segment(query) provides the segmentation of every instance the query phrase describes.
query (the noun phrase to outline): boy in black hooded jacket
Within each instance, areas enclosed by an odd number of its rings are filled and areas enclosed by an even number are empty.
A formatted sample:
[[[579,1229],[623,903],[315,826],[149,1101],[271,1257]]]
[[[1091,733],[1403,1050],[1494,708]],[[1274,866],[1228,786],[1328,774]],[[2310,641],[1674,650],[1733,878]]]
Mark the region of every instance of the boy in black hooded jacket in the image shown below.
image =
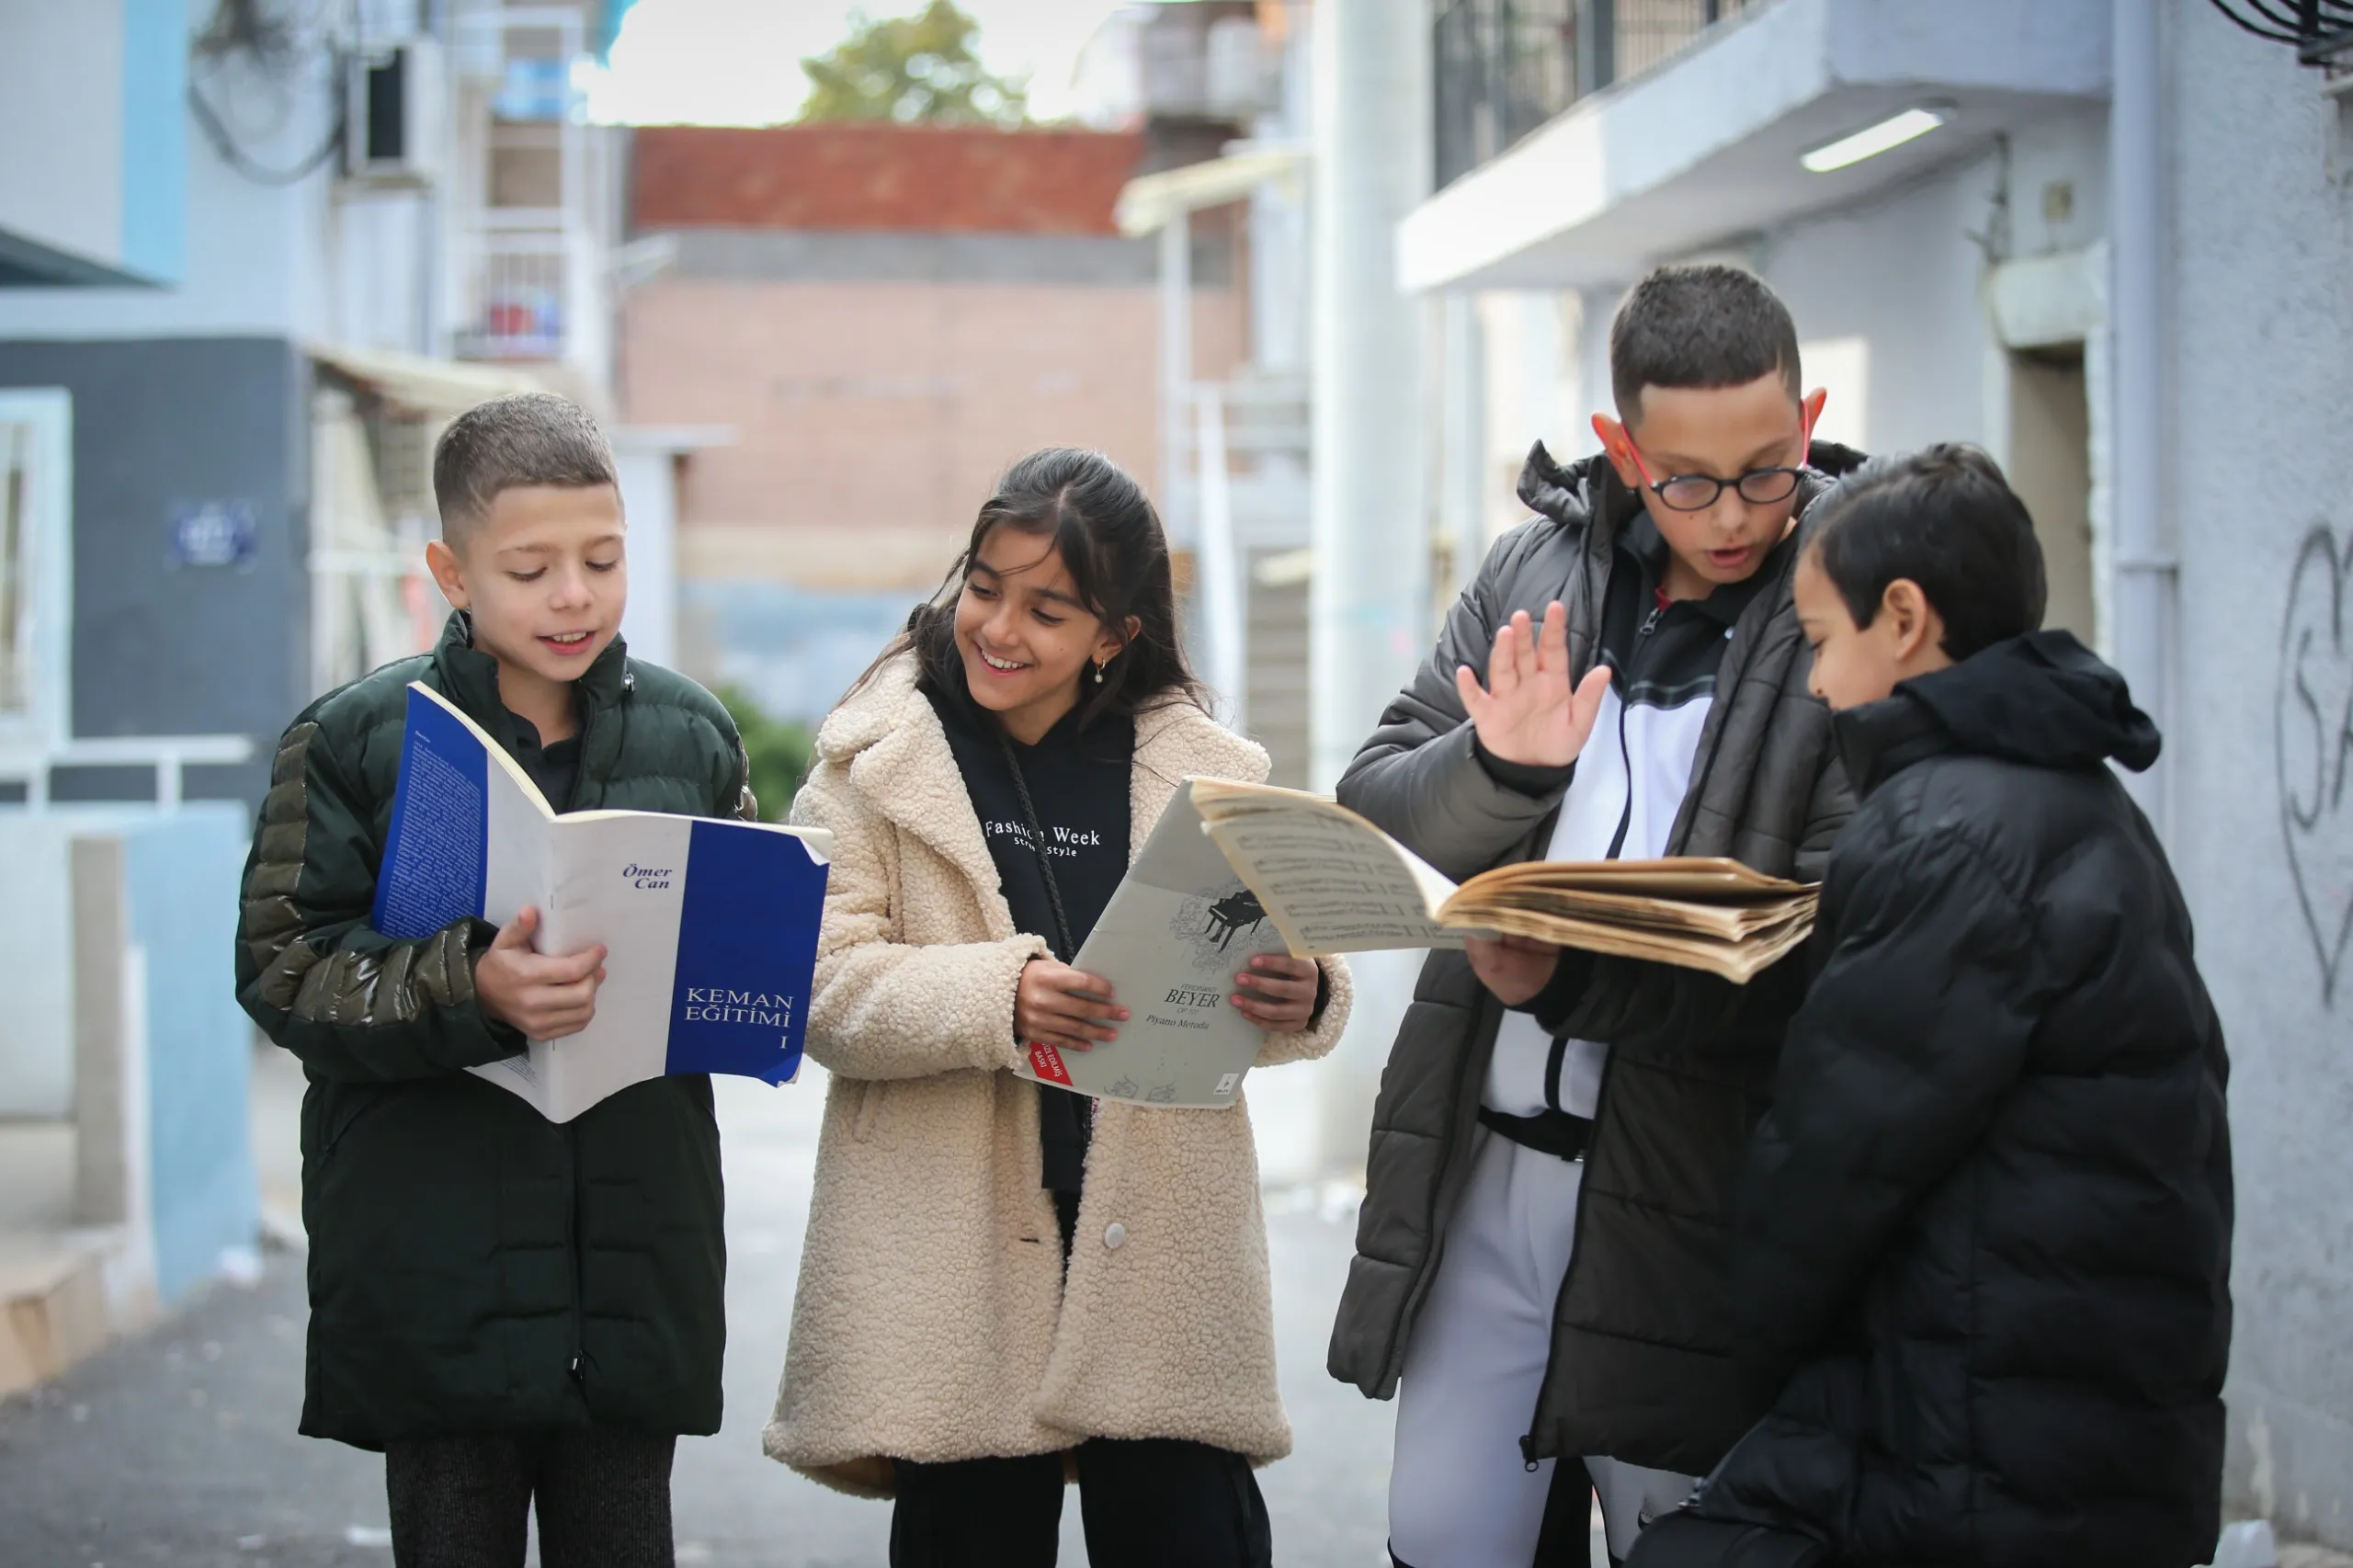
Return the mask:
[[[1942,447],[1867,468],[1822,504],[1797,570],[1796,606],[1859,806],[1831,855],[1815,941],[1819,971],[1783,1050],[1775,1105],[1756,1132],[1738,1210],[1733,1261],[1737,1360],[1773,1409],[1722,1460],[1689,1506],[1643,1538],[1632,1568],[1742,1562],[2169,1568],[2209,1562],[2218,1535],[2233,1198],[2222,1035],[2194,961],[2188,916],[2160,844],[2106,763],[2144,769],[2160,740],[2118,676],[2063,631],[2040,631],[2045,578],[2029,516],[1990,460],[1970,448]]]

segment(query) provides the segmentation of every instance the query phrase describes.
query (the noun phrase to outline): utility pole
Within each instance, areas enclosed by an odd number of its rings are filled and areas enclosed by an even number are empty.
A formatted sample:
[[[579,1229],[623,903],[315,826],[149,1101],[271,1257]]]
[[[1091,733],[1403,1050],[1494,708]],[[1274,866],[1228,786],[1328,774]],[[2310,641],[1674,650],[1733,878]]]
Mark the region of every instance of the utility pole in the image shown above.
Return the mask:
[[[1311,782],[1328,790],[1414,666],[1430,635],[1420,305],[1397,288],[1396,225],[1430,189],[1429,23],[1427,6],[1400,0],[1320,0],[1314,9],[1313,309],[1313,455],[1310,622]]]
[[[2109,155],[2109,311],[2114,569],[2113,651],[2136,700],[2165,733],[2171,724],[2177,571],[2160,478],[2165,450],[2166,232],[2162,17],[2149,0],[2114,0]],[[2171,756],[2166,755],[2146,772],[2125,777],[2125,785],[2163,836],[2169,834]]]

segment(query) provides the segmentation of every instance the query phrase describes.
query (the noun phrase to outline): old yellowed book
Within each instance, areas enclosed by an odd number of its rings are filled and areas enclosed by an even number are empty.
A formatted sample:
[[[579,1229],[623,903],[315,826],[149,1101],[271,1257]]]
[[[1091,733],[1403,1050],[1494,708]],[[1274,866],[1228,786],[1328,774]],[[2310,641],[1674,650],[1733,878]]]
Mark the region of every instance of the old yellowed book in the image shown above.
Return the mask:
[[[1586,950],[1700,969],[1743,984],[1804,941],[1813,923],[1818,891],[1811,885],[1772,878],[1731,859],[1691,858],[1590,862],[1529,862],[1498,868],[1457,885],[1366,819],[1325,797],[1267,786],[1198,778],[1190,795],[1207,830],[1295,954],[1306,957],[1391,949],[1460,948],[1465,936],[1510,934]]]

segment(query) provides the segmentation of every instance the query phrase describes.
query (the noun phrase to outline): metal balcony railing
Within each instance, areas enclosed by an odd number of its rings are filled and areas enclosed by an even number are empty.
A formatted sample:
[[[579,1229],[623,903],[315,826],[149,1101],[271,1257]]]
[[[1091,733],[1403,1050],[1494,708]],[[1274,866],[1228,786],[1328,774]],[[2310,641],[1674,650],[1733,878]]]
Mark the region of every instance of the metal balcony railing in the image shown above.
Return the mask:
[[[1764,0],[1440,0],[1434,30],[1436,176],[1440,187],[1494,158],[1585,97],[1665,61],[1695,41],[1709,27]]]
[[[597,259],[594,243],[564,212],[521,212],[493,209],[471,238],[464,270],[470,304],[453,347],[461,358],[511,361],[553,361],[571,358],[574,338],[597,303],[595,293]]]

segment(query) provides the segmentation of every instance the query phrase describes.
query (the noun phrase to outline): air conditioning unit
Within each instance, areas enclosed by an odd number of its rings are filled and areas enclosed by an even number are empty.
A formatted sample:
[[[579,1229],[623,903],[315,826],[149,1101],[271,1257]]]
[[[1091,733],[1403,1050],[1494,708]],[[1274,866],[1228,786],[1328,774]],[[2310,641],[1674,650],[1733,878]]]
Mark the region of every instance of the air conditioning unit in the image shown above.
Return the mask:
[[[348,180],[377,187],[420,188],[431,186],[438,176],[448,131],[445,105],[445,65],[440,45],[431,37],[416,36],[354,56],[349,62],[347,95],[344,172]]]

